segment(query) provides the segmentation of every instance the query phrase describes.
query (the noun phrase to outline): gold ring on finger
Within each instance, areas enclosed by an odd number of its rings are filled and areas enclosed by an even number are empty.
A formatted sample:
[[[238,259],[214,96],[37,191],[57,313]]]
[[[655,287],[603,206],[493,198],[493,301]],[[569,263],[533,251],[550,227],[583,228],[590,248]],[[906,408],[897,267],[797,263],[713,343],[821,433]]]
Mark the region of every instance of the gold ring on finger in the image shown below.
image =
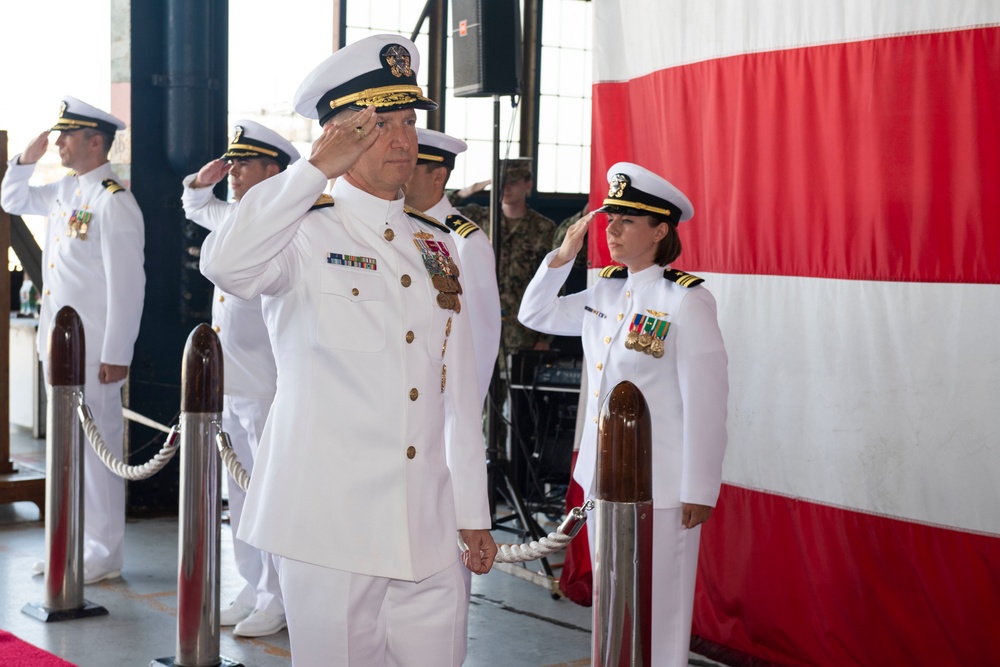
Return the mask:
[[[353,130],[358,134],[359,138],[359,139],[363,139],[366,135],[366,133],[363,128],[364,127],[358,126]]]

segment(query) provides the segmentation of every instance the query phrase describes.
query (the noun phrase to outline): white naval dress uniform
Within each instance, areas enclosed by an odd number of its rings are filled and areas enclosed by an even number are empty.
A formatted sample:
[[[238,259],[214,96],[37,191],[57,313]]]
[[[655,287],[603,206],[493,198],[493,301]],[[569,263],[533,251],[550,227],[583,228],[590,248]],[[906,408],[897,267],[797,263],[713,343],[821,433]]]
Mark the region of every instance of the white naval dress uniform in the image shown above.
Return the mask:
[[[635,273],[616,272],[621,278],[602,278],[584,292],[558,297],[573,264],[550,269],[549,265],[558,250],[549,253],[526,290],[519,313],[520,322],[533,329],[555,335],[582,335],[589,391],[584,430],[573,476],[589,498],[594,496],[598,414],[606,396],[620,381],[629,380],[641,390],[650,409],[653,444],[654,547],[652,665],[687,665],[700,527],[689,530],[681,528],[681,503],[715,506],[720,491],[723,456],[727,441],[726,422],[728,390],[727,357],[717,320],[715,300],[705,287],[686,287],[665,277],[664,268],[656,265]],[[668,321],[661,358],[626,348],[625,341],[636,315]]]
[[[480,403],[484,402],[488,392],[499,350],[501,319],[501,309],[497,282],[495,257],[490,240],[475,223],[463,217],[444,195],[439,202],[424,213],[452,228],[454,241],[464,270],[463,288],[467,297],[466,301],[471,324],[473,342],[476,353],[476,369],[480,392]]]
[[[238,536],[255,546],[281,556],[282,585],[295,665],[346,665],[350,664],[459,665],[464,657],[466,607],[456,543],[456,529],[489,529],[490,522],[473,350],[466,308],[459,313],[441,308],[417,242],[442,244],[455,257],[452,235],[404,211],[402,196],[390,202],[365,193],[340,177],[332,189],[335,206],[313,208],[328,181],[312,164],[302,159],[287,170],[255,186],[241,199],[236,216],[207,237],[203,247],[202,272],[223,289],[247,299],[261,294],[278,368],[277,392],[261,442]],[[430,586],[434,588],[416,614],[410,602]],[[388,644],[366,645],[369,636],[388,637]]]
[[[101,385],[98,376],[100,363],[130,366],[138,333],[144,297],[144,220],[133,195],[115,182],[116,176],[108,162],[84,175],[68,175],[54,183],[41,186],[28,186],[35,165],[18,165],[16,156],[9,164],[2,186],[2,208],[12,214],[48,215],[43,252],[43,292],[38,331],[38,350],[48,379],[47,356],[48,334],[52,319],[63,306],[72,306],[82,319],[85,339],[85,398],[109,450],[120,459],[123,451],[124,424],[121,395],[122,382]],[[85,448],[84,559],[87,568],[118,570],[122,569],[125,514],[125,481],[108,470],[88,444]],[[74,236],[70,234],[71,219],[80,224]]]
[[[244,469],[251,475],[259,441],[276,388],[276,367],[259,296],[246,301],[215,287],[212,311],[213,328],[219,336],[224,356],[224,383],[223,428],[230,438],[235,452]],[[246,493],[230,475],[228,487],[230,525],[234,536],[233,549],[238,572],[246,583],[236,598],[237,603],[249,609],[259,608],[274,618],[284,614],[276,566],[276,558],[235,537],[240,523]],[[183,180],[182,206],[188,219],[211,231],[218,228],[228,217],[235,214],[236,204],[221,201],[215,197],[211,187],[199,188],[189,187],[198,174],[192,174]]]

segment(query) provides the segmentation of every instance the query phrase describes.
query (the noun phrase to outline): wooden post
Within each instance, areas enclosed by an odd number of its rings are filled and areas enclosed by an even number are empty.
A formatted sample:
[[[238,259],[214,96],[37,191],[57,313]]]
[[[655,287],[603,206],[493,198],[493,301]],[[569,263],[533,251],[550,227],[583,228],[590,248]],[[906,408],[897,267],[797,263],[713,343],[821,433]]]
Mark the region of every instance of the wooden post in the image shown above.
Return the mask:
[[[0,326],[0,352],[3,356],[0,373],[0,505],[20,501],[30,501],[37,505],[43,518],[45,510],[45,475],[28,471],[19,471],[10,458],[10,426],[9,411],[10,389],[10,320],[11,304],[9,278],[0,290],[0,313],[8,314]],[[7,262],[7,250],[10,246],[10,216],[0,208],[0,248],[3,252],[2,261]],[[8,136],[6,131],[0,129],[0,179],[5,174],[8,156]]]

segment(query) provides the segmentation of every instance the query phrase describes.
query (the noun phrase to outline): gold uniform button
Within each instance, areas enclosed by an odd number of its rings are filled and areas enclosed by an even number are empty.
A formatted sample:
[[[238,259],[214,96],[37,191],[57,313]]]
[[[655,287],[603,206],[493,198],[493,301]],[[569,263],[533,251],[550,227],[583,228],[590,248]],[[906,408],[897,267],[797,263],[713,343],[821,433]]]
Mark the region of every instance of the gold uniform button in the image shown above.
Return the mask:
[[[611,342],[611,338],[610,336],[606,336],[604,339],[605,344],[609,344]]]
[[[403,274],[400,279],[401,284],[405,288],[410,286],[412,281],[411,282],[411,277],[407,274]]]
[[[225,300],[225,299],[224,295],[220,295],[219,298],[219,302],[224,302]]]
[[[49,268],[54,268],[54,263],[50,263],[49,266]]]
[[[75,193],[76,196],[80,196],[81,192],[80,188],[79,190],[78,188]]]
[[[599,397],[599,390],[597,391],[595,391],[594,394],[595,397]]]
[[[213,326],[213,330],[217,333],[221,330],[219,326],[218,325],[214,325],[216,326]]]
[[[394,231],[391,229],[386,229],[383,234],[385,239],[388,241],[392,241],[394,238]]]
[[[622,321],[624,317],[624,315],[623,313],[619,313],[617,316],[617,320],[620,321]]]
[[[405,334],[405,339],[407,343],[412,343],[414,339],[414,332],[412,331],[407,331],[406,336]]]
[[[47,296],[51,294],[50,290],[46,289],[45,291],[45,295]]]
[[[603,369],[603,364],[600,362],[599,361],[596,365],[597,370],[600,371]]]
[[[627,291],[626,292],[626,298],[630,298],[631,296],[631,291],[629,290]]]
[[[416,450],[414,446],[409,446],[406,451],[406,455],[408,459],[412,459],[415,458],[416,452]]]
[[[419,391],[415,388],[411,388],[409,392],[409,397],[411,401],[416,401],[419,395]]]
[[[593,420],[594,423],[598,423],[598,418],[596,417],[594,417]]]
[[[352,288],[352,295],[357,296],[358,296],[360,292],[359,292],[358,288]]]

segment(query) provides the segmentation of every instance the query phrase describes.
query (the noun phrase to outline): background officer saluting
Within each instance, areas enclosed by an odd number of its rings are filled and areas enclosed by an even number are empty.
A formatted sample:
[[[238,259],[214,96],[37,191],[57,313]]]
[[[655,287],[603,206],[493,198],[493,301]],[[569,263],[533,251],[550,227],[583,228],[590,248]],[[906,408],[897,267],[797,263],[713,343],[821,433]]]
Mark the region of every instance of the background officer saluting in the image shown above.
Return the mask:
[[[404,206],[401,191],[417,160],[416,110],[436,107],[415,84],[419,58],[414,44],[400,35],[376,35],[347,46],[323,61],[303,82],[295,95],[297,112],[319,120],[324,129],[309,158],[252,188],[241,201],[235,217],[210,234],[203,247],[202,270],[215,284],[245,299],[261,294],[278,367],[277,391],[262,440],[238,536],[259,548],[282,556],[280,568],[293,660],[296,665],[460,665],[464,657],[467,608],[456,534],[470,547],[461,557],[472,572],[487,573],[497,550],[491,535],[473,349],[458,257],[448,228]],[[320,197],[330,178],[335,178],[332,205]]]
[[[225,365],[224,384],[223,426],[243,467],[251,474],[258,445],[276,388],[276,368],[259,296],[245,301],[216,287],[213,299],[212,322],[222,344]],[[273,131],[253,121],[241,120],[236,123],[231,144],[221,158],[209,162],[197,173],[185,177],[182,201],[186,217],[207,229],[214,230],[235,213],[237,204],[219,201],[211,189],[228,174],[236,203],[254,185],[283,171],[301,156],[291,143]],[[220,626],[234,626],[233,635],[253,637],[270,635],[283,629],[286,623],[274,557],[234,537],[233,549],[238,571],[246,583],[237,597],[220,615]],[[230,525],[235,537],[241,520],[245,493],[230,475],[229,488]]]
[[[485,399],[496,362],[499,347],[501,311],[493,249],[489,239],[478,225],[459,213],[445,196],[445,187],[455,165],[456,156],[468,149],[464,141],[438,131],[418,128],[418,156],[417,165],[404,188],[405,204],[443,223],[451,229],[464,272],[463,285],[471,321],[481,405]]]
[[[11,159],[0,190],[0,203],[8,213],[48,215],[43,252],[43,292],[38,333],[38,349],[48,377],[47,343],[51,319],[64,305],[73,307],[82,319],[86,338],[85,398],[107,447],[120,460],[122,456],[124,428],[121,389],[131,362],[143,307],[145,279],[143,267],[144,231],[142,214],[132,194],[119,184],[107,158],[117,130],[126,128],[121,120],[73,97],[64,97],[57,123],[30,142],[24,153]],[[90,583],[120,576],[124,555],[125,481],[107,469],[90,447],[85,447],[84,512],[84,583]],[[42,186],[28,186],[35,164],[47,150],[49,132],[60,131],[56,144],[63,165],[73,171],[58,182]]]

